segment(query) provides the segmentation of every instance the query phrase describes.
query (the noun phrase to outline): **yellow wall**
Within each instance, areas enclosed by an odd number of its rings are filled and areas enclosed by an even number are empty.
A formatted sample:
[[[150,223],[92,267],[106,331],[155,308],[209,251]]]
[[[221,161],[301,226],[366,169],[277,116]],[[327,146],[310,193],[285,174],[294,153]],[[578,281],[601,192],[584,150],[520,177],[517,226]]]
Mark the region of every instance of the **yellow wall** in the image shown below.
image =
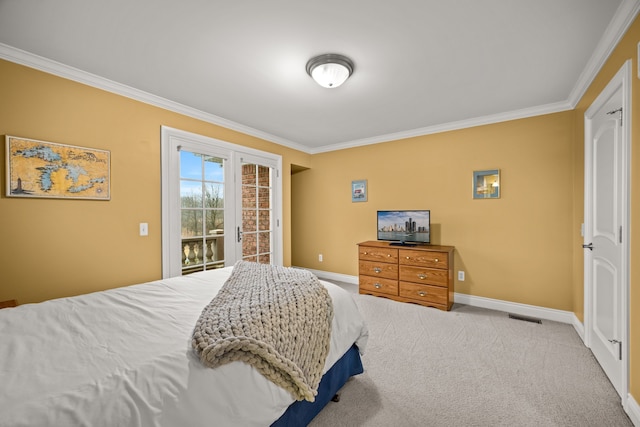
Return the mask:
[[[310,169],[293,175],[293,265],[357,276],[357,242],[376,239],[376,211],[388,209],[431,209],[432,243],[456,246],[455,269],[466,271],[466,281],[455,283],[455,292],[572,311],[571,276],[571,219],[572,198],[571,147],[573,112],[555,114],[315,155]],[[501,198],[490,200],[472,199],[472,171],[500,168],[502,181]],[[368,180],[368,202],[351,203],[350,182],[359,179]],[[318,262],[318,253],[323,253],[324,262]]]
[[[632,59],[633,69],[631,79],[632,92],[631,125],[631,194],[630,289],[630,392],[640,404],[640,326],[640,265],[637,261],[640,250],[640,184],[640,151],[638,144],[640,137],[640,88],[637,65],[637,46],[640,39],[640,19],[636,19],[610,56],[577,106],[575,112],[575,136],[573,144],[574,158],[574,182],[573,247],[577,248],[582,242],[579,232],[579,226],[584,220],[584,196],[583,192],[584,180],[584,114],[589,107],[627,60]],[[575,313],[582,320],[584,315],[583,254],[579,251],[574,251],[573,268],[573,293]]]
[[[161,213],[160,130],[163,125],[282,155],[283,159],[283,205],[284,262],[290,264],[290,171],[291,163],[304,166],[309,162],[310,155],[262,140],[12,63],[0,60],[0,134],[103,149],[111,150],[111,201],[104,201],[6,198],[5,193],[5,173],[0,180],[0,300],[17,299],[19,303],[36,302],[52,298],[79,294],[161,278]],[[139,222],[149,222],[149,237],[138,237]],[[4,147],[0,152],[0,163],[4,172],[5,156]]]

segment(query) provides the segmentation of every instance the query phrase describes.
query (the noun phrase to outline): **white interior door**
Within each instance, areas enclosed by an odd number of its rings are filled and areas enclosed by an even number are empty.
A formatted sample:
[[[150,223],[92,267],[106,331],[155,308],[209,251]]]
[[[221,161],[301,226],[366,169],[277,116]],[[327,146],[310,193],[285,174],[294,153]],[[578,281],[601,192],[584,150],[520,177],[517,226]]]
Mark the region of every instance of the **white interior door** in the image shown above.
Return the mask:
[[[628,284],[628,230],[628,170],[627,166],[628,122],[628,107],[625,103],[626,74],[623,69],[596,100],[585,116],[585,308],[587,344],[622,398],[627,393],[628,318],[627,302]]]

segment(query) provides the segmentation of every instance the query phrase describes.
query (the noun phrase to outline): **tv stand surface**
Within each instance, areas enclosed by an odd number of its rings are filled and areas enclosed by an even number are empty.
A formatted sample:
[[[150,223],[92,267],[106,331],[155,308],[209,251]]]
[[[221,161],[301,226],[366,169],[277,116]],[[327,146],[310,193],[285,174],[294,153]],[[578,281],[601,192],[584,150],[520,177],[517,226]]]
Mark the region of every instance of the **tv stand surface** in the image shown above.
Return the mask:
[[[388,244],[391,246],[396,246],[411,247],[415,247],[419,244],[415,243],[399,242],[392,242]]]

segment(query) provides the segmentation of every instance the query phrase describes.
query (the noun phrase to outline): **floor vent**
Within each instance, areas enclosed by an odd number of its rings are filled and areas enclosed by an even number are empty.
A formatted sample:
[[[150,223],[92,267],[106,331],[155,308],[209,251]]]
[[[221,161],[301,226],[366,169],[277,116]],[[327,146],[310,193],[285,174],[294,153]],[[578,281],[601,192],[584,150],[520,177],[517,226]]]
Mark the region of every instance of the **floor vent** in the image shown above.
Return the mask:
[[[525,321],[533,323],[542,324],[542,320],[540,319],[535,318],[526,316],[511,314],[510,312],[508,315],[509,318],[518,320]]]

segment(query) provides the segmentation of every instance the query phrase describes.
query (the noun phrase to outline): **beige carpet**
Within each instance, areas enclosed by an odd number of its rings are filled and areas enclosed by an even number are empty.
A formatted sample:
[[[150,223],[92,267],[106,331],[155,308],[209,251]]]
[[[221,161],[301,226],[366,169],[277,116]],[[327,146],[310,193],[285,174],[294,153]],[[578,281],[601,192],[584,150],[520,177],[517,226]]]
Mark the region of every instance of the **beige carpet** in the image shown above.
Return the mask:
[[[619,397],[590,352],[584,345],[571,325],[548,321],[539,324],[510,319],[505,313],[456,304],[449,312],[368,296],[355,294],[356,301],[370,328],[369,344],[363,357],[365,373],[352,378],[340,391],[340,402],[332,402],[310,423],[311,427],[365,426],[632,426],[621,405]],[[354,293],[356,286],[339,283]]]

